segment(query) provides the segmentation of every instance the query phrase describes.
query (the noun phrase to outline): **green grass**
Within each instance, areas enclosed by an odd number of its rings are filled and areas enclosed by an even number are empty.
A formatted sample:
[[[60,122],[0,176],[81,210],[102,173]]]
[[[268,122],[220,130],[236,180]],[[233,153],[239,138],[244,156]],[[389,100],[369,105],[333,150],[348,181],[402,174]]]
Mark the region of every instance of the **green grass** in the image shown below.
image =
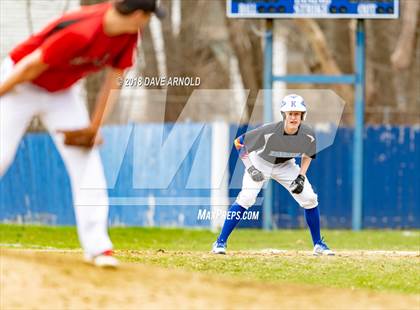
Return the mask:
[[[218,275],[222,275],[262,281],[315,284],[332,287],[359,288],[377,291],[390,291],[414,294],[420,294],[420,261],[419,257],[350,256],[324,257],[273,255],[261,255],[243,254],[223,256],[216,256],[208,254],[211,245],[217,235],[207,230],[143,228],[111,228],[110,233],[116,249],[121,251],[123,260],[139,262],[166,267],[174,267]],[[420,251],[420,231],[380,231],[372,230],[356,232],[342,230],[338,231],[327,230],[324,234],[330,247],[336,250],[383,250]],[[62,249],[74,249],[79,248],[75,227],[57,227],[0,225],[0,243],[4,246],[20,245],[25,248],[51,247]],[[304,230],[283,230],[271,232],[241,229],[234,232],[229,242],[229,250],[256,250],[270,248],[292,250],[308,250],[312,248],[308,231]],[[131,254],[123,250],[148,250],[143,252]]]
[[[217,234],[208,230],[188,229],[134,228],[128,227],[126,228],[111,228],[110,234],[117,249],[160,250],[208,251]],[[420,251],[420,231],[399,231],[367,230],[359,232],[344,230],[329,230],[323,232],[329,246],[334,249],[385,250]],[[70,249],[79,248],[75,227],[54,227],[23,225],[10,225],[0,224],[0,243],[17,244],[27,247],[51,247],[63,249]],[[305,230],[281,230],[270,232],[247,229],[239,229],[234,231],[230,239],[229,250],[255,250],[269,248],[284,249],[307,250],[312,248],[309,232]]]
[[[126,260],[136,262],[149,263],[166,267],[177,267],[193,271],[198,271],[218,275],[228,275],[245,279],[258,280],[266,282],[282,282],[311,284],[332,287],[370,289],[376,291],[390,291],[406,293],[419,294],[420,281],[418,277],[420,271],[418,258],[416,263],[413,259],[403,258],[351,258],[333,257],[323,258],[299,256],[243,256],[239,257],[233,256],[197,256],[173,254],[152,255],[142,254],[135,256],[129,256]]]

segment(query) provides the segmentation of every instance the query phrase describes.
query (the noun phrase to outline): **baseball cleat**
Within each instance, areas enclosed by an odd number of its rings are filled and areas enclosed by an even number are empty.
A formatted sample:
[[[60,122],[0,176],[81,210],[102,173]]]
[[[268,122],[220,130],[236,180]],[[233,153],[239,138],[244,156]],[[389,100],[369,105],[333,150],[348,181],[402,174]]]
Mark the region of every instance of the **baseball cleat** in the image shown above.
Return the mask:
[[[217,241],[213,243],[212,249],[212,253],[217,254],[226,254],[226,247],[227,247],[226,243]]]
[[[313,255],[318,256],[326,255],[329,256],[333,256],[336,254],[331,250],[329,248],[324,241],[323,238],[316,244],[315,245],[313,251]]]
[[[85,260],[95,266],[105,268],[114,268],[118,267],[119,263],[117,259],[113,256],[113,251],[111,250],[107,250],[100,254],[95,256],[85,256]]]

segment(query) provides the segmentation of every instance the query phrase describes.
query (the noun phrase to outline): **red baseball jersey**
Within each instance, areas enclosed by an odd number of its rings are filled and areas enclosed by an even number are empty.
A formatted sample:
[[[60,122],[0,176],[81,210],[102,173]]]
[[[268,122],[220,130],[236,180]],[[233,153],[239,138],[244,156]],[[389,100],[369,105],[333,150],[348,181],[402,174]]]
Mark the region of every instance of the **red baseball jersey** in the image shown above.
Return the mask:
[[[97,71],[106,66],[121,69],[125,69],[132,66],[138,34],[124,34],[116,36],[109,36],[104,33],[104,16],[111,3],[100,4],[82,7],[76,11],[68,13],[49,24],[42,30],[14,48],[10,54],[11,59],[16,63],[39,47],[41,49],[43,62],[49,65],[49,68],[38,77],[31,82],[51,92],[53,92],[66,89],[83,77],[92,72]]]

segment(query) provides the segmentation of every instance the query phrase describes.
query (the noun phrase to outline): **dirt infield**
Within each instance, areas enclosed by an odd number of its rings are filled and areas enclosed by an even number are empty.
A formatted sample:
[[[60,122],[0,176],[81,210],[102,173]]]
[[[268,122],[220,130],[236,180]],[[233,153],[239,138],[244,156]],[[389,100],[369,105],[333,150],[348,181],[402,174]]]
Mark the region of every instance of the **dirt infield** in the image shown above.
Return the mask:
[[[117,309],[137,309],[141,308],[154,309],[182,308],[191,309],[319,309],[418,309],[420,300],[414,296],[384,293],[375,293],[359,290],[324,288],[314,289],[314,286],[273,284],[222,278],[217,278],[213,276],[140,264],[124,264],[117,270],[102,270],[86,264],[82,261],[81,254],[76,252],[66,252],[15,250],[1,248],[1,293],[0,297],[2,309]]]

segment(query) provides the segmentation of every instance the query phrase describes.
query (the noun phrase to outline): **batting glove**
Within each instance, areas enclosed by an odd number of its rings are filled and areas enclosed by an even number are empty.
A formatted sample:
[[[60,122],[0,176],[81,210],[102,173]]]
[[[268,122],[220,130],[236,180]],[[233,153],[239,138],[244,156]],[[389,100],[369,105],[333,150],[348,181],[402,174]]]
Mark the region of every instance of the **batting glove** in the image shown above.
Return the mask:
[[[299,176],[291,183],[290,188],[291,192],[295,194],[300,194],[303,190],[304,186],[305,176],[301,175],[297,175]]]
[[[261,182],[265,180],[265,178],[262,172],[257,169],[253,166],[250,166],[247,170],[253,181],[257,182]]]

